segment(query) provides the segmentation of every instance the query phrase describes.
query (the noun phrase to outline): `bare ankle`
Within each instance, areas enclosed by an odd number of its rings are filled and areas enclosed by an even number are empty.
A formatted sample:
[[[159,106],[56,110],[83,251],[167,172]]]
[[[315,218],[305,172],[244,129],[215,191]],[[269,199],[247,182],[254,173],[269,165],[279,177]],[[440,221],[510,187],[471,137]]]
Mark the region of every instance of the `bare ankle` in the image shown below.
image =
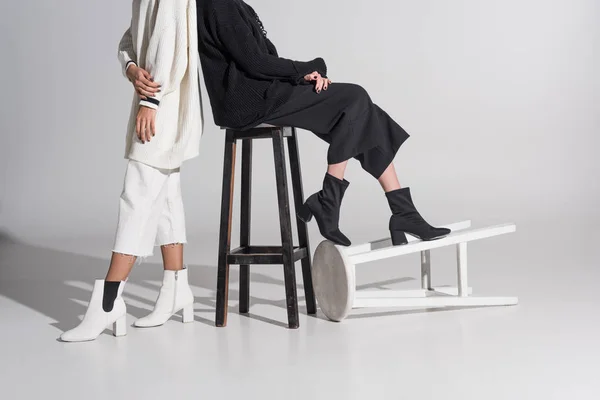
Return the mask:
[[[105,278],[105,281],[114,282],[121,281],[125,281],[130,273],[132,268],[136,261],[137,257],[132,255],[125,254],[113,252],[109,269]]]
[[[347,164],[347,161],[345,161],[341,163],[328,165],[327,173],[332,176],[340,180],[344,180],[344,177]]]

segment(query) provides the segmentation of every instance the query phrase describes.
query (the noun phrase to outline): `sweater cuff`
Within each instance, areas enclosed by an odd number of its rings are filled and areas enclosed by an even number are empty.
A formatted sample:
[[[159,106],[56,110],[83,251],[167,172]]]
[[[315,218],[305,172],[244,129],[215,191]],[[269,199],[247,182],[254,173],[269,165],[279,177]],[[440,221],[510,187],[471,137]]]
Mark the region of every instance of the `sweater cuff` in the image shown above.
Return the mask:
[[[308,62],[296,62],[295,66],[298,72],[298,75],[295,80],[296,83],[299,84],[303,82],[305,76],[312,73],[316,71],[323,77],[327,77],[327,67],[325,61],[320,57]]]
[[[129,60],[126,64],[124,69],[125,73],[127,72],[128,68],[132,65],[138,66],[137,65],[133,60]]]
[[[133,60],[128,57],[126,57],[126,58],[122,60],[122,73],[124,77],[128,78],[127,75],[127,71],[131,64],[138,66],[137,65],[137,63]]]
[[[154,98],[148,98],[140,100],[140,106],[148,107],[149,108],[157,110],[159,106],[160,105],[160,101]]]

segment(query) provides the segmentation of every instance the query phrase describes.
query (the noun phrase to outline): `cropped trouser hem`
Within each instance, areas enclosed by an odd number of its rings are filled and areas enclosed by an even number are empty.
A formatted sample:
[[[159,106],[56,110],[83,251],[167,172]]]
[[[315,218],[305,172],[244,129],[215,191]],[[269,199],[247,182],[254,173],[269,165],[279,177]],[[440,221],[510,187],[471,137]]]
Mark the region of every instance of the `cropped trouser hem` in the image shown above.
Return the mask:
[[[129,160],[127,167],[123,191],[120,198],[118,223],[112,252],[144,258],[153,255],[154,246],[162,246],[172,244],[185,244],[187,240],[186,236],[185,217],[180,182],[180,168],[168,170],[156,168],[137,161]]]

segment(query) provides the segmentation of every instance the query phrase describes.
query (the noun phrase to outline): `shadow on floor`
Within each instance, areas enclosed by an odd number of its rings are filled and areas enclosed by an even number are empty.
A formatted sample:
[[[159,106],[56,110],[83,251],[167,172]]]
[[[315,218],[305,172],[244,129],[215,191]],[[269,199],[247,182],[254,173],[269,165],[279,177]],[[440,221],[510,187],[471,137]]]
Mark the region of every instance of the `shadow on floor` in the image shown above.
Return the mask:
[[[80,316],[85,313],[94,280],[103,277],[106,272],[107,260],[88,256],[34,246],[20,242],[8,233],[0,231],[0,295],[11,299],[56,321],[51,324],[63,332],[79,324]],[[239,314],[237,301],[239,296],[237,267],[232,266],[230,275],[229,304],[229,313],[239,315],[281,327],[287,327],[285,292],[283,280],[255,272],[251,272],[251,284],[258,283],[278,286],[281,296],[279,300],[274,300],[251,296],[250,301],[252,306],[267,305],[282,309],[280,320],[276,320],[253,313]],[[216,276],[216,266],[190,265],[190,286],[203,289],[209,293],[202,296],[196,296],[195,320],[210,326],[214,326]],[[145,264],[134,268],[129,281],[138,286],[158,293],[162,278],[162,267],[158,264]],[[153,306],[155,300],[128,292],[126,287],[124,296],[126,300],[136,300],[128,302],[128,313],[136,319],[145,316]],[[405,277],[359,285],[357,289],[372,289],[409,281],[415,279]],[[350,315],[348,319],[429,312],[439,310],[403,310],[363,315]],[[307,314],[301,279],[298,275],[297,286],[300,313]],[[315,317],[326,320],[320,313]],[[143,304],[137,307],[130,303]]]
[[[102,278],[106,272],[107,260],[99,258],[39,247],[20,242],[9,234],[0,231],[0,295],[8,298],[46,316],[55,321],[52,325],[63,331],[70,329],[78,324],[81,315],[85,313],[94,280]],[[194,288],[200,288],[210,292],[204,296],[196,296],[195,320],[214,327],[216,275],[216,266],[190,265],[190,285]],[[283,281],[260,273],[251,272],[251,284],[258,283],[280,286],[281,300],[274,300],[251,296],[251,305],[268,305],[282,308],[281,322],[251,313],[243,316],[279,326],[287,326],[285,294]],[[145,264],[135,267],[129,279],[131,283],[158,293],[162,278],[162,266],[158,264]],[[154,304],[154,300],[128,292],[126,287],[124,296],[126,300],[136,300],[128,302],[128,313],[137,319],[148,314]],[[239,298],[237,267],[231,267],[229,298],[229,314],[239,314],[236,302]],[[299,280],[298,287],[300,312],[306,313],[302,285]],[[129,303],[143,304],[143,307],[135,307]]]

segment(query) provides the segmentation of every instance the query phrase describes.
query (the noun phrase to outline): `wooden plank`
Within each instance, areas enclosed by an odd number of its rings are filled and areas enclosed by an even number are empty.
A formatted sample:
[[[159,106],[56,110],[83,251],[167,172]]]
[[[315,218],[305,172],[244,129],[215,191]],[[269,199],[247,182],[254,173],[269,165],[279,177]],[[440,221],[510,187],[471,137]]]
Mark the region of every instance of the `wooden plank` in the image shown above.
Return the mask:
[[[343,249],[347,255],[354,255],[392,246],[391,238],[388,237],[370,242],[352,246]],[[454,232],[467,229],[471,227],[471,221],[468,220],[460,222],[441,226],[450,229]],[[407,236],[409,243],[414,242],[420,240],[412,236],[408,235]]]
[[[515,224],[506,224],[486,228],[476,229],[454,232],[442,239],[431,241],[416,241],[405,245],[389,247],[364,253],[357,254],[349,257],[349,262],[355,265],[372,261],[394,257],[457,244],[459,243],[473,241],[510,233],[515,232],[516,228]]]

